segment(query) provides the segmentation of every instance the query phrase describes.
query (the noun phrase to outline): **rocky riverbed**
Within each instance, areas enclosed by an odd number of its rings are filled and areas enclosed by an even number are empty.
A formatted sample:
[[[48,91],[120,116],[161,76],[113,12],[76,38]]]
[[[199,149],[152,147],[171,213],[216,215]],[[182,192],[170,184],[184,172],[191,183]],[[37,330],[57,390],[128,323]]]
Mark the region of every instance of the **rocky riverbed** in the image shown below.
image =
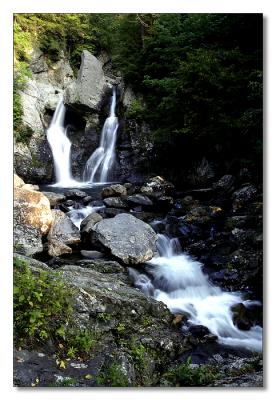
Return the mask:
[[[244,177],[225,175],[208,187],[180,190],[162,177],[156,176],[138,184],[130,183],[106,185],[95,192],[89,188],[67,189],[38,188],[15,176],[14,234],[15,270],[20,274],[30,274],[34,280],[46,273],[47,282],[60,278],[72,301],[70,315],[56,334],[57,329],[40,338],[38,329],[30,333],[30,327],[24,325],[29,335],[29,340],[22,339],[22,331],[15,331],[15,385],[22,386],[262,386],[262,357],[247,350],[223,346],[217,343],[217,338],[203,326],[187,324],[186,315],[173,315],[164,303],[144,294],[134,286],[128,271],[129,266],[142,272],[145,262],[157,254],[156,243],[158,233],[179,240],[182,250],[202,263],[204,272],[208,274],[210,282],[228,292],[243,292],[246,298],[256,300],[256,305],[250,309],[238,303],[233,310],[233,322],[240,330],[247,331],[255,325],[262,325],[262,308],[257,302],[262,300],[262,191]],[[31,300],[27,308],[39,310],[40,299],[38,294],[35,303]],[[26,288],[18,284],[20,290],[25,292]],[[77,343],[70,332],[79,338]]]

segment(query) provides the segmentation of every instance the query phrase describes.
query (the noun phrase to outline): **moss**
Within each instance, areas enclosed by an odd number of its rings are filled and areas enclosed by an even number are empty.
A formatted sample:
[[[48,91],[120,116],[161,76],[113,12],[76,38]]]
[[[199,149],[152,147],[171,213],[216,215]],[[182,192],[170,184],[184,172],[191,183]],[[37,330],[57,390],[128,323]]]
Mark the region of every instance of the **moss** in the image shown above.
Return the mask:
[[[107,370],[104,371],[99,374],[96,379],[97,385],[102,386],[121,387],[125,387],[129,386],[129,384],[127,376],[123,373],[121,365],[116,363],[112,363]]]

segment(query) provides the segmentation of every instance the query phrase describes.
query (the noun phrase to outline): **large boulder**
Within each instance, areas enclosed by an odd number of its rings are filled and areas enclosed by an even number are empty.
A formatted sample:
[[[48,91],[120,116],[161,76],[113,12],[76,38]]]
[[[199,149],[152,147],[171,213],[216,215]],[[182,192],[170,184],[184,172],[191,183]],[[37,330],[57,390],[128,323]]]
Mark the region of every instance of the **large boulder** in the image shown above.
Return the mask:
[[[54,256],[58,256],[64,254],[70,253],[73,251],[69,245],[75,245],[80,243],[80,233],[78,229],[72,222],[66,214],[61,211],[57,210],[52,210],[53,218],[53,223],[47,237],[48,241],[48,251],[49,255]]]
[[[102,198],[107,198],[112,197],[123,196],[127,195],[127,188],[123,185],[119,184],[116,184],[106,187],[103,189],[101,194]]]
[[[157,197],[162,196],[166,194],[171,194],[174,188],[173,184],[165,180],[163,177],[159,176],[154,176],[156,177],[151,178],[143,185],[141,189],[141,193],[150,197]]]
[[[14,381],[16,386],[32,386],[35,382],[37,386],[61,386],[69,381],[74,386],[82,387],[89,386],[109,386],[109,370],[116,372],[111,381],[114,387],[118,381],[125,386],[157,386],[162,371],[175,359],[179,357],[183,352],[191,349],[185,333],[171,325],[172,317],[165,304],[154,299],[146,296],[140,291],[130,285],[124,268],[115,262],[100,260],[91,260],[87,262],[81,261],[81,265],[64,265],[59,269],[60,275],[68,289],[68,297],[73,290],[74,296],[72,317],[64,327],[66,338],[71,329],[80,336],[85,333],[84,339],[93,339],[93,348],[86,357],[82,359],[73,356],[64,358],[65,368],[60,368],[53,357],[53,353],[59,354],[58,343],[42,344],[38,351],[31,348],[25,350],[23,346],[15,351],[15,362]],[[48,270],[46,265],[25,257],[17,256],[29,263],[31,270],[35,273]]]
[[[22,180],[18,175],[14,174],[14,186],[15,188],[19,188],[25,185],[24,180],[23,182],[23,178]]]
[[[123,209],[127,209],[129,208],[126,202],[120,197],[109,197],[104,199],[103,202],[104,203],[106,207],[117,208]]]
[[[52,207],[54,207],[62,203],[66,200],[66,198],[63,194],[59,193],[51,192],[43,192],[43,193],[49,200],[51,208]]]
[[[246,205],[253,200],[257,193],[257,188],[252,185],[244,185],[243,187],[234,192],[232,196],[233,200],[233,211],[237,211],[242,208]]]
[[[15,225],[21,224],[25,224],[33,227],[38,229],[41,235],[47,234],[51,226],[53,219],[50,207],[50,203],[48,199],[43,193],[36,191],[17,187],[14,190],[14,209],[16,216],[15,221]]]
[[[35,254],[39,253],[43,251],[43,247],[41,235],[38,229],[32,226],[24,224],[15,224],[13,232],[13,239],[14,249],[19,252],[28,256],[31,256]]]
[[[156,249],[156,244],[157,236],[151,226],[129,214],[122,213],[112,218],[102,220],[93,227],[93,233],[96,241],[98,241],[115,256],[127,264],[137,264],[145,262],[152,258]]]
[[[66,90],[64,96],[65,103],[74,108],[83,110],[86,109],[89,111],[97,112],[100,110],[105,92],[112,87],[105,76],[102,68],[103,66],[101,62],[93,55],[85,49],[82,54],[82,60],[80,70],[79,69],[77,80],[72,83]]]

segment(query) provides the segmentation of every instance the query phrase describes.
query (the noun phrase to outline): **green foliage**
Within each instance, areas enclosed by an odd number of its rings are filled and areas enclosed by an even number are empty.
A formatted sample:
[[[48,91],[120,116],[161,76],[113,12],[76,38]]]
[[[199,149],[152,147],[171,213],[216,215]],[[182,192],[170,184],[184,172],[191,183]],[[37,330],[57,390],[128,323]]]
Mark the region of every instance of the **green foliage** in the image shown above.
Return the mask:
[[[112,314],[103,312],[102,313],[98,313],[97,317],[100,321],[107,322],[111,320],[112,318]]]
[[[170,369],[167,373],[163,375],[163,384],[170,386],[205,386],[213,383],[217,379],[219,378],[219,375],[217,367],[210,365],[200,365],[196,368],[191,367],[191,357],[188,357],[187,361],[175,368]]]
[[[98,385],[101,386],[122,387],[127,387],[128,385],[128,380],[126,375],[122,372],[122,366],[116,363],[112,363],[108,369],[106,371],[102,372],[98,375],[96,380]]]
[[[85,331],[83,331],[75,336],[71,334],[71,337],[69,341],[70,345],[74,348],[79,352],[84,353],[89,353],[93,348],[95,344],[96,340],[96,336],[92,335],[91,332]]]
[[[123,334],[125,331],[126,330],[125,325],[124,323],[119,323],[116,329],[118,330],[116,331],[120,334]]]
[[[15,53],[17,59],[28,61],[29,57],[28,53],[34,47],[38,47],[46,56],[49,62],[53,63],[59,60],[62,53],[68,58],[75,72],[80,64],[80,58],[81,52],[85,49],[94,53],[97,46],[97,39],[96,35],[98,30],[97,26],[90,25],[90,14],[57,14],[53,13],[45,14],[35,13],[37,14],[16,14],[14,23],[15,41]]]
[[[53,336],[59,335],[62,328],[68,321],[72,314],[72,302],[68,289],[57,274],[50,274],[44,271],[37,274],[33,273],[26,262],[20,260],[16,258],[14,260],[14,320],[15,338],[20,341],[36,343]]]
[[[53,386],[58,387],[72,387],[76,386],[77,382],[78,381],[74,378],[68,377],[64,377],[64,378],[57,381],[55,385],[51,385]]]
[[[127,115],[128,118],[132,119],[136,119],[137,121],[141,121],[144,117],[145,108],[140,99],[134,99],[129,108],[126,115]]]
[[[41,345],[49,340],[56,344],[57,352],[59,356],[73,358],[77,356],[86,357],[93,349],[98,336],[95,333],[86,331],[80,331],[74,326],[73,315],[73,305],[75,292],[67,286],[58,273],[43,271],[35,274],[29,267],[27,262],[14,257],[14,336],[16,344],[22,346],[26,345],[31,346]]]
[[[31,128],[27,127],[22,123],[22,119],[23,111],[21,99],[20,92],[24,90],[27,78],[31,76],[31,73],[28,67],[28,64],[24,61],[18,61],[15,65],[14,75],[13,98],[13,124],[15,139],[19,142],[28,143],[31,136],[32,132]]]
[[[132,347],[131,354],[134,361],[136,367],[141,370],[144,364],[144,360],[146,352],[145,346],[141,343],[138,344]]]
[[[172,169],[174,165],[178,171],[192,162],[188,154],[183,159],[183,149],[189,148],[189,153],[198,156],[198,161],[204,156],[215,158],[220,162],[236,159],[251,159],[253,164],[260,163],[262,155],[262,18],[261,14],[133,14],[116,15],[117,26],[112,43],[113,61],[122,72],[125,78],[134,88],[144,96],[146,107],[142,110],[134,103],[134,109],[130,111],[130,117],[142,114],[143,119],[150,124],[153,132],[153,139],[161,145],[157,151],[162,165],[165,156]]]

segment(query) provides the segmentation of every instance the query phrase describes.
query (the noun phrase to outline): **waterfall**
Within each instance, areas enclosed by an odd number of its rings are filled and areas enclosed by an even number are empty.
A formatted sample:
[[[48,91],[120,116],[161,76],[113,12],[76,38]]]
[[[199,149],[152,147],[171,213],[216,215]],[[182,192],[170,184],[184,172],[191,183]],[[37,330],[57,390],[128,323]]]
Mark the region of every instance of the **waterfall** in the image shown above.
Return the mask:
[[[157,248],[160,256],[154,258],[147,263],[146,271],[148,275],[142,274],[138,271],[131,268],[129,270],[135,285],[145,293],[166,304],[172,313],[177,314],[184,314],[188,315],[188,324],[205,325],[213,334],[217,335],[219,342],[226,345],[242,347],[255,351],[261,351],[262,347],[262,328],[256,325],[247,331],[243,331],[237,328],[233,322],[231,307],[236,304],[242,303],[247,307],[261,303],[242,299],[241,293],[235,293],[225,292],[210,283],[207,276],[202,271],[202,265],[184,253],[179,254],[179,250],[180,246],[176,239],[172,240],[164,235],[158,235]]]
[[[51,122],[49,127],[47,131],[47,139],[51,148],[53,156],[56,181],[55,186],[60,186],[64,187],[71,186],[78,182],[74,181],[72,177],[70,156],[71,152],[71,143],[67,136],[67,129],[64,127],[65,113],[66,110],[62,99],[61,97],[58,104]]]
[[[83,176],[83,181],[96,183],[94,182],[102,183],[107,182],[115,160],[115,148],[118,125],[118,119],[115,114],[116,102],[116,88],[114,87],[111,101],[109,117],[106,120],[103,127],[101,135],[100,145],[92,154],[88,160],[86,164]]]

